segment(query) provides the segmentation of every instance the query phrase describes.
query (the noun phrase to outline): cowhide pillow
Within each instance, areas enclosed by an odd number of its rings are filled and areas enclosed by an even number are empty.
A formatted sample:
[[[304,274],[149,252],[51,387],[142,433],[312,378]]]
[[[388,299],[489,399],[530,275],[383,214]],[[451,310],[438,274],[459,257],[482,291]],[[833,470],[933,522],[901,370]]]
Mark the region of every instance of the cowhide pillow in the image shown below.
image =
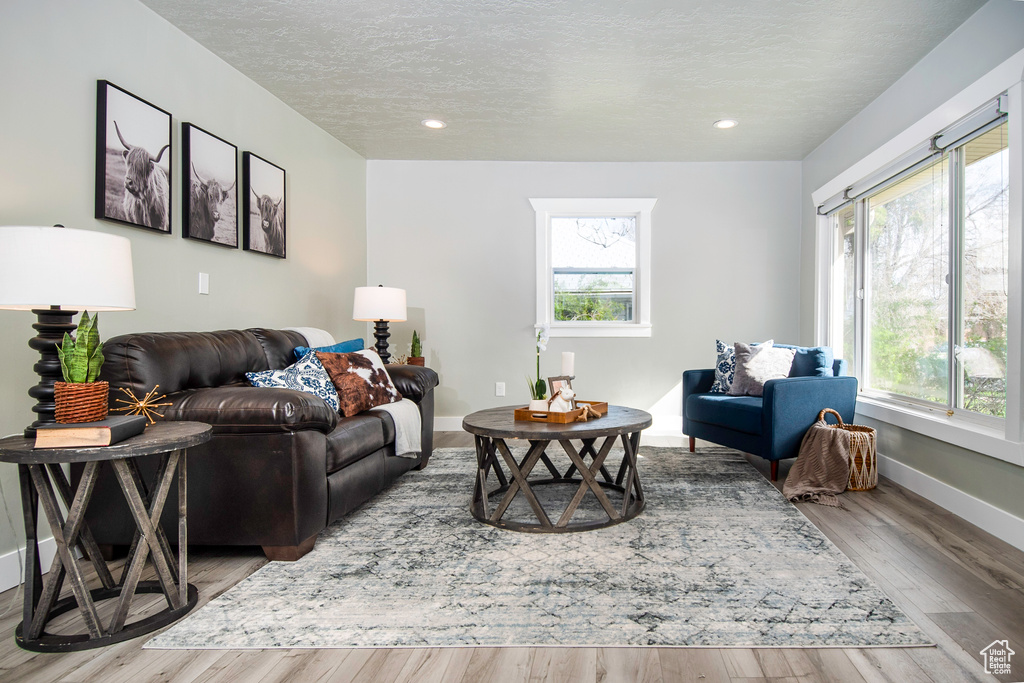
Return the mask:
[[[401,401],[402,396],[394,385],[379,356],[372,349],[348,353],[332,353],[315,351],[315,354],[329,375],[338,393],[341,413],[347,418],[379,405]]]

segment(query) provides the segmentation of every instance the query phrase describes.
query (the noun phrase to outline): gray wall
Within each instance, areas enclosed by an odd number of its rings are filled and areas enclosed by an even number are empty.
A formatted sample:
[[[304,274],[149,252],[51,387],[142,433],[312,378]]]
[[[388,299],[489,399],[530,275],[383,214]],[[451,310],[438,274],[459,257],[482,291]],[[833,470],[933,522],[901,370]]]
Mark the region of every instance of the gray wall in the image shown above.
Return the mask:
[[[36,0],[4,3],[0,17],[0,171],[0,225],[62,225],[123,235],[132,241],[138,310],[101,314],[100,330],[104,338],[129,331],[204,330],[256,326],[310,325],[327,329],[341,339],[365,335],[365,325],[351,321],[352,288],[365,283],[365,161],[135,0]],[[288,258],[283,260],[181,239],[180,148],[176,146],[173,161],[173,235],[169,236],[93,219],[96,96],[96,79],[107,79],[174,114],[174,143],[180,144],[180,121],[190,121],[287,169]],[[27,347],[34,315],[0,310],[0,435],[18,432],[31,421],[29,389],[37,380],[31,369],[38,355]],[[0,464],[0,480],[13,520],[21,519],[15,467]],[[0,524],[0,557],[14,549],[15,540],[6,522]],[[197,295],[198,272],[210,273],[210,296]],[[40,263],[40,277],[45,277],[46,264]]]
[[[1007,0],[991,0],[884,93],[803,160],[801,210],[802,216],[801,337],[804,342],[813,342],[814,244],[815,216],[810,194],[1024,47],[1024,3]],[[1024,469],[972,451],[961,449],[913,432],[859,418],[879,429],[879,451],[898,461],[1019,517],[1024,517]]]
[[[437,415],[459,417],[479,409],[529,401],[525,377],[534,372],[535,272],[535,215],[529,201],[530,197],[652,197],[658,200],[652,214],[652,338],[631,339],[553,338],[542,358],[542,376],[559,374],[561,350],[575,351],[578,396],[648,409],[678,425],[681,408],[679,388],[682,370],[714,365],[714,338],[795,340],[799,329],[799,162],[705,163],[569,163],[370,161],[366,172],[370,283],[407,288],[411,320],[392,325],[393,340],[403,352],[414,328],[421,333],[428,364],[440,372]],[[507,397],[494,397],[494,382],[507,382]]]

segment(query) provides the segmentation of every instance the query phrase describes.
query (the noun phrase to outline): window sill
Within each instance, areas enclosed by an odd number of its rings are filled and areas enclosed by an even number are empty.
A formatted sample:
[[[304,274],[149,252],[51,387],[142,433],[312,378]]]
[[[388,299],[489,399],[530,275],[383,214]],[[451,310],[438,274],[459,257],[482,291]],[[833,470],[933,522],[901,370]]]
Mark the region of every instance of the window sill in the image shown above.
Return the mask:
[[[934,411],[861,394],[857,398],[857,414],[930,437],[957,446],[1024,467],[1024,444],[1007,440],[1003,431],[979,425],[957,415],[947,416],[944,412]]]
[[[572,324],[551,325],[549,332],[549,337],[585,337],[590,338],[611,337],[628,338],[652,337],[652,324],[628,324],[601,324],[597,325],[583,324],[572,325]]]

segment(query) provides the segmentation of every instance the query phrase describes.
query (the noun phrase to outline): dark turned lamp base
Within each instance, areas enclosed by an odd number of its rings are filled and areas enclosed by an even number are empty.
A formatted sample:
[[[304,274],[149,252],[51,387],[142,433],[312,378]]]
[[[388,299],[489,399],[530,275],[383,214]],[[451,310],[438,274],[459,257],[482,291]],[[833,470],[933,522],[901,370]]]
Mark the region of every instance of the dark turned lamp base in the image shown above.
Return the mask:
[[[24,438],[34,438],[37,427],[55,423],[54,383],[63,379],[57,348],[62,341],[65,332],[72,333],[76,328],[72,321],[73,317],[78,311],[61,309],[58,305],[47,309],[32,309],[38,320],[32,326],[39,334],[28,341],[28,345],[40,353],[40,358],[32,368],[40,377],[40,382],[29,390],[27,394],[38,401],[32,409],[38,418],[24,430]]]
[[[384,364],[388,364],[391,356],[388,350],[388,344],[387,340],[390,336],[388,328],[388,321],[384,320],[376,320],[374,335],[377,341],[374,348]]]

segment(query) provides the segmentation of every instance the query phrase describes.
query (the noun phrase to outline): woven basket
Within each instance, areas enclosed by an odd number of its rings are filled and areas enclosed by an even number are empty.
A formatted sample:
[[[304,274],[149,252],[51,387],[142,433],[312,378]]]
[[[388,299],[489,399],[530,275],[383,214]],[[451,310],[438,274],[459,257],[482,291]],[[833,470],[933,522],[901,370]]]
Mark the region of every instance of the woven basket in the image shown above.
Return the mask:
[[[106,381],[86,383],[54,382],[55,416],[56,422],[64,424],[90,422],[101,420],[108,416],[108,399],[109,387]]]
[[[848,490],[864,491],[876,488],[878,479],[876,448],[876,431],[872,428],[864,426],[844,424],[840,415],[837,411],[830,409],[824,409],[819,413],[818,420],[822,421],[827,413],[834,415],[838,423],[829,427],[844,430],[849,436],[849,447],[851,459],[851,469]]]

